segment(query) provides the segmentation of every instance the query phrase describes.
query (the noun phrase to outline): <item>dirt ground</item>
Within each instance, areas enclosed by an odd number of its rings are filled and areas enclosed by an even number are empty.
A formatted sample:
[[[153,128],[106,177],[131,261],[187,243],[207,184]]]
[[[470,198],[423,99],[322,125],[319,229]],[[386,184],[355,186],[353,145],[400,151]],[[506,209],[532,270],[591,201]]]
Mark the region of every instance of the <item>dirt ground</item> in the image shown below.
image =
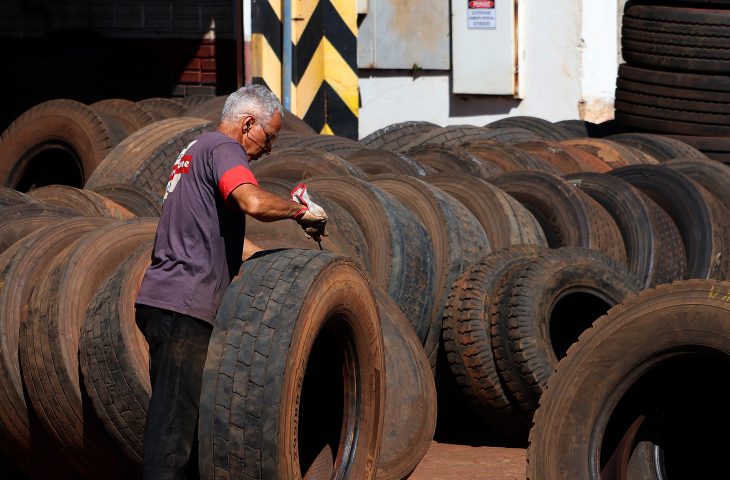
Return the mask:
[[[526,450],[521,448],[509,448],[481,446],[477,447],[444,443],[433,441],[426,455],[409,479],[414,480],[526,480]]]

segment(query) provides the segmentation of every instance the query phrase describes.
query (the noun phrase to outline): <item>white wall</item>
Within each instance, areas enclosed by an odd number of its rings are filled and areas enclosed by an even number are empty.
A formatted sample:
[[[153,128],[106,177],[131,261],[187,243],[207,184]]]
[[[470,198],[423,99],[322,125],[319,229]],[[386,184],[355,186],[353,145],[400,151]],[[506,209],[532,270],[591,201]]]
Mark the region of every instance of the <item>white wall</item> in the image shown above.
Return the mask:
[[[360,111],[360,137],[391,123],[411,120],[426,120],[440,125],[459,124],[483,125],[506,116],[527,115],[539,117],[552,121],[580,118],[599,122],[613,116],[613,92],[618,61],[618,1],[608,2],[592,0],[564,0],[549,3],[542,0],[519,0],[520,49],[520,81],[524,95],[522,101],[508,97],[478,96],[456,96],[451,94],[450,76],[448,71],[431,71],[412,76],[408,71],[362,70],[360,81],[361,106]]]

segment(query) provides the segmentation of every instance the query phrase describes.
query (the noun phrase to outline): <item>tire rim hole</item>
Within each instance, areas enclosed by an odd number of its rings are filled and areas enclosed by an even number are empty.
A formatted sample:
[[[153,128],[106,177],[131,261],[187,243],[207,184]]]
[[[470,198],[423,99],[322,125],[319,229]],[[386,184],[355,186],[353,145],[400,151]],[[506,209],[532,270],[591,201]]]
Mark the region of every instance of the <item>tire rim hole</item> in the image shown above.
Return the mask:
[[[636,480],[642,479],[671,480],[690,478],[724,478],[727,474],[726,453],[730,448],[727,432],[730,427],[730,412],[726,409],[730,389],[726,380],[730,359],[693,352],[661,363],[640,378],[621,399],[609,418],[600,447],[600,460],[601,478]]]
[[[83,188],[84,181],[78,158],[70,148],[59,144],[45,144],[38,147],[28,154],[29,160],[17,183],[15,188],[23,193],[39,187],[56,184],[72,186],[78,188]]]
[[[580,335],[591,326],[593,322],[606,313],[612,307],[607,302],[594,294],[586,292],[573,292],[562,296],[555,304],[550,315],[549,325],[551,344],[556,357],[560,359],[565,356],[570,346],[577,341]]]

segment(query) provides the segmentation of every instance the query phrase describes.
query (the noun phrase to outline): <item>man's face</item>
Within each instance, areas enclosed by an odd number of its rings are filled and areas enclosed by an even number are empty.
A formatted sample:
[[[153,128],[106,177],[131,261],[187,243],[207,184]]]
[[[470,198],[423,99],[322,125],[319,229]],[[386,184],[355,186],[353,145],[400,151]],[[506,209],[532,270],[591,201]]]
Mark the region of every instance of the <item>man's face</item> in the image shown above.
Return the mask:
[[[270,153],[271,149],[271,144],[281,128],[281,115],[276,110],[270,124],[266,124],[262,122],[256,117],[248,115],[243,117],[241,123],[242,139],[241,143],[250,160],[258,159],[264,153]]]

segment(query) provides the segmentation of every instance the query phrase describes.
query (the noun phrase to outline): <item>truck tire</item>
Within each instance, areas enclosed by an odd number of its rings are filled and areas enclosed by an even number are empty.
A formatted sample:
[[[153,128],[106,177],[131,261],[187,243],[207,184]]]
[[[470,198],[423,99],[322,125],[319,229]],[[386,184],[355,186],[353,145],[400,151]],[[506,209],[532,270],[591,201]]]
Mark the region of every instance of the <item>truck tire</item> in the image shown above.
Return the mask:
[[[505,128],[521,128],[533,132],[541,137],[545,140],[558,141],[566,140],[572,137],[565,131],[561,127],[546,120],[535,117],[527,116],[512,116],[489,123],[486,127],[490,129]]]
[[[431,144],[424,144],[410,148],[403,153],[422,164],[432,168],[439,173],[448,174],[460,174],[485,179],[502,172],[502,169],[482,160],[468,151],[457,147],[450,147]]]
[[[38,201],[47,205],[53,205],[75,211],[80,216],[91,216],[106,217],[118,220],[122,220],[129,219],[135,216],[132,212],[110,199],[90,190],[85,190],[63,185],[51,185],[32,190],[28,195]]]
[[[170,118],[184,116],[186,110],[182,103],[175,99],[169,98],[150,98],[135,102],[141,107],[152,115],[154,122]]]
[[[130,184],[118,184],[110,183],[91,189],[101,195],[108,198],[127,209],[135,215],[141,217],[159,217],[161,213],[162,203],[162,195],[154,194],[140,187]]]
[[[251,170],[257,178],[278,178],[296,183],[311,177],[322,176],[352,176],[358,178],[364,178],[365,174],[347,161],[332,153],[296,147],[288,147],[274,152],[270,155],[251,164]]]
[[[431,174],[435,174],[436,170],[424,165],[412,158],[404,154],[381,149],[364,149],[352,152],[345,157],[348,162],[362,171],[367,175],[388,174],[398,174],[409,175],[415,177],[424,177]]]
[[[466,143],[463,147],[463,149],[505,172],[519,170],[538,170],[559,175],[561,174],[559,169],[540,158],[524,150],[522,150],[513,145],[501,144],[493,141],[481,140]]]
[[[362,138],[360,142],[369,148],[397,151],[428,131],[439,127],[435,124],[429,122],[419,121],[407,121],[386,126]]]
[[[675,139],[659,135],[643,133],[623,133],[606,137],[606,139],[630,146],[639,150],[653,157],[660,163],[675,158],[695,158],[706,159],[707,157],[701,152],[695,148],[685,143]]]
[[[605,139],[580,138],[561,142],[561,145],[568,145],[585,151],[599,158],[612,169],[630,165],[643,164],[655,164],[659,163],[656,159],[632,147]]]

